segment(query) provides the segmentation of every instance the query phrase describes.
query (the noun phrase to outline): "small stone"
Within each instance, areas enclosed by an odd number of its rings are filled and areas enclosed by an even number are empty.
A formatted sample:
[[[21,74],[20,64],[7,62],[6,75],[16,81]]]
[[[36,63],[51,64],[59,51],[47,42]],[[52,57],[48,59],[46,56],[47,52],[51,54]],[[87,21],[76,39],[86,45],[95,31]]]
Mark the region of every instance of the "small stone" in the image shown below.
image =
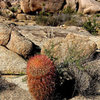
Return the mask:
[[[19,20],[27,20],[26,14],[18,14],[16,18]]]

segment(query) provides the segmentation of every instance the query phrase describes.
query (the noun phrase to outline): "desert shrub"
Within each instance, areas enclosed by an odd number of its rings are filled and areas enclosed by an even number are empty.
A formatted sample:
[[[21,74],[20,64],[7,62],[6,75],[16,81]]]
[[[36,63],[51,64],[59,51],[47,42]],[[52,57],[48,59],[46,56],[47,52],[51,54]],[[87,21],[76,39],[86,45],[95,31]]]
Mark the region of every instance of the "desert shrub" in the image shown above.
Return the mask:
[[[51,16],[43,16],[45,15],[36,17],[36,23],[42,25],[53,26],[57,26],[58,24],[58,20]]]
[[[45,16],[44,14],[42,15],[36,16],[36,18],[35,19],[37,24],[42,25],[46,25],[51,26],[49,25],[53,26],[56,26],[58,24],[57,19],[53,18],[50,14],[50,16]]]
[[[72,14],[76,12],[70,8],[72,7],[70,7],[69,5],[68,7],[63,9],[62,12],[62,13],[67,14]]]
[[[73,48],[69,48],[69,56],[67,56],[63,63],[60,64],[56,66],[57,73],[59,76],[59,82],[61,86],[63,85],[66,80],[74,80],[75,83],[73,83],[74,87],[74,90],[72,92],[72,97],[74,93],[75,95],[75,92],[82,95],[86,97],[88,97],[92,96],[96,94],[96,83],[98,79],[98,78],[97,74],[95,77],[95,73],[93,76],[90,76],[86,71],[87,69],[90,70],[88,69],[94,66],[84,66],[84,62],[86,58],[86,56],[80,57],[80,53],[84,50],[78,52],[75,48],[75,47]],[[77,58],[79,59],[76,59]]]
[[[55,26],[59,23],[57,23],[57,19],[56,19],[51,16],[39,15],[41,16],[37,16],[35,20],[36,20],[36,23],[42,25],[46,25],[51,26],[49,25],[54,26]]]
[[[21,5],[15,5],[17,6],[13,6],[8,9],[11,10],[13,12],[17,12],[17,11],[20,6]]]
[[[84,28],[93,35],[97,35],[97,31],[98,33],[97,28],[99,27],[96,21],[96,19],[92,18],[94,19],[90,19],[90,17],[83,25]]]
[[[100,17],[100,14],[96,14],[96,17]]]
[[[73,92],[77,91],[77,93],[82,95],[86,97],[92,95],[94,95],[96,92],[96,84],[98,77],[98,76],[94,74],[92,77],[89,73],[88,75],[89,70],[93,67],[95,68],[96,67],[92,66],[85,65],[87,61],[88,58],[87,55],[83,55],[82,57],[82,53],[85,51],[83,49],[79,50],[77,47],[79,46],[77,46],[78,44],[75,45],[72,45],[72,46],[68,48],[68,53],[67,51],[68,55],[65,57],[64,61],[63,61],[59,64],[57,65],[56,63],[56,75],[58,76],[58,80],[59,80],[57,84],[60,86],[58,87],[63,87],[66,81],[70,81],[70,80],[74,81],[73,85],[74,90],[72,91],[72,95],[76,93]],[[49,49],[45,49],[45,53],[51,60],[55,61],[59,59],[59,57],[56,58],[58,59],[55,59],[56,57],[53,56],[55,52],[53,52],[55,45],[52,43],[51,47]]]
[[[56,26],[64,24],[64,22],[71,19],[71,14],[67,13],[63,13],[63,11],[53,14],[43,11],[41,12],[40,12],[38,16],[36,16],[35,20],[37,24],[49,26]]]
[[[65,25],[70,26],[75,26],[82,27],[84,23],[84,21],[83,21],[81,16],[78,14],[73,14],[75,15],[71,15],[71,19],[70,20],[66,20]]]
[[[13,12],[17,12],[18,7],[17,9],[17,7],[12,7],[9,9]]]
[[[44,49],[45,55],[47,55],[54,63],[58,58],[53,56],[53,52],[55,45],[52,43],[50,47],[50,49],[45,49],[47,48]]]
[[[36,17],[35,19],[37,24],[51,26],[55,26],[63,24],[66,20],[70,20],[71,18],[71,16],[67,14],[57,14],[51,15],[48,13],[45,14],[37,16]]]
[[[65,22],[65,25],[70,26],[76,26],[80,27],[83,26],[83,22],[75,19],[71,19],[71,20]]]

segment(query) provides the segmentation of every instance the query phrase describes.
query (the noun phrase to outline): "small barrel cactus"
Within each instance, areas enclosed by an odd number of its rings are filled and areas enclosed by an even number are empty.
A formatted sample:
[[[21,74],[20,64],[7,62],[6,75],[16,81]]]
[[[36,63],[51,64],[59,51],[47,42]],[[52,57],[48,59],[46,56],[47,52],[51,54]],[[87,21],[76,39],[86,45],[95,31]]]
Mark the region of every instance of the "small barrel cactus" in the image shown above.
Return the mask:
[[[55,87],[55,76],[56,76],[55,72],[55,68],[52,61],[46,56],[44,55],[35,55],[35,56],[29,59],[27,66],[28,83],[29,90],[30,92],[36,100],[51,100],[50,97],[51,99],[51,95],[54,91]]]

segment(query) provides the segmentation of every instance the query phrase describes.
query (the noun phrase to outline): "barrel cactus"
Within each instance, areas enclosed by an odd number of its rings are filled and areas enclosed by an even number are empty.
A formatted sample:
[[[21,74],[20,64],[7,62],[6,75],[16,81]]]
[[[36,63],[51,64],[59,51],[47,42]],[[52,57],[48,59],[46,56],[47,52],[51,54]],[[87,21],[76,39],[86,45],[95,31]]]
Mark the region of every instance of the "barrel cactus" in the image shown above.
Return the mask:
[[[27,69],[28,81],[28,85],[30,93],[31,93],[36,100],[51,100],[50,97],[51,99],[51,94],[54,92],[55,88],[55,76],[56,78],[55,69],[55,65],[54,67],[53,63],[47,56],[43,55],[35,55],[35,56],[30,58],[27,65]]]

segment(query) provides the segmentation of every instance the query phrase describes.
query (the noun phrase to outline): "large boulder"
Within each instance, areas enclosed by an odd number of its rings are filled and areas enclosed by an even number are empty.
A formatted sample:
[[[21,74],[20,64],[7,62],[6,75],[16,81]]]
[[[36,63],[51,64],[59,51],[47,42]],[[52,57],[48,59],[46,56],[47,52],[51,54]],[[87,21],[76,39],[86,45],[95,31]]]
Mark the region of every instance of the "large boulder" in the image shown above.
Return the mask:
[[[27,63],[25,60],[15,53],[9,50],[2,46],[0,46],[0,72],[4,74],[25,74],[26,73],[26,69]]]
[[[2,23],[0,23],[0,45],[6,45],[8,42],[10,38],[11,30],[12,29],[8,28],[8,26]]]
[[[96,43],[92,42],[94,41],[89,40],[89,38],[85,36],[76,34],[69,34],[66,36],[67,37],[62,39],[58,38],[50,39],[44,43],[44,44],[41,50],[41,53],[50,56],[48,57],[57,58],[56,62],[57,64],[65,61],[67,60],[71,61],[69,60],[77,60],[81,58],[87,59],[88,58],[94,53],[97,47]]]
[[[94,0],[78,0],[79,6],[79,10],[77,11],[81,13],[82,11],[84,14],[89,13],[93,13],[100,12],[100,3]]]
[[[61,9],[63,5],[64,1],[65,0],[21,0],[20,5],[21,5],[21,9],[22,9],[24,13],[35,12],[33,11],[44,10],[42,9],[46,10],[44,11],[55,12]]]
[[[13,51],[14,52],[18,53],[18,54],[23,56],[26,57],[28,56],[28,53],[29,55],[32,50],[33,46],[33,45],[31,41],[27,39],[18,32],[14,31],[12,31],[11,36],[11,38],[8,44],[7,43],[7,48]]]
[[[65,8],[69,6],[71,7],[71,9],[76,11],[77,9],[79,13],[85,13],[83,14],[91,13],[95,13],[100,12],[100,2],[99,2],[95,0],[66,0],[66,3]]]

